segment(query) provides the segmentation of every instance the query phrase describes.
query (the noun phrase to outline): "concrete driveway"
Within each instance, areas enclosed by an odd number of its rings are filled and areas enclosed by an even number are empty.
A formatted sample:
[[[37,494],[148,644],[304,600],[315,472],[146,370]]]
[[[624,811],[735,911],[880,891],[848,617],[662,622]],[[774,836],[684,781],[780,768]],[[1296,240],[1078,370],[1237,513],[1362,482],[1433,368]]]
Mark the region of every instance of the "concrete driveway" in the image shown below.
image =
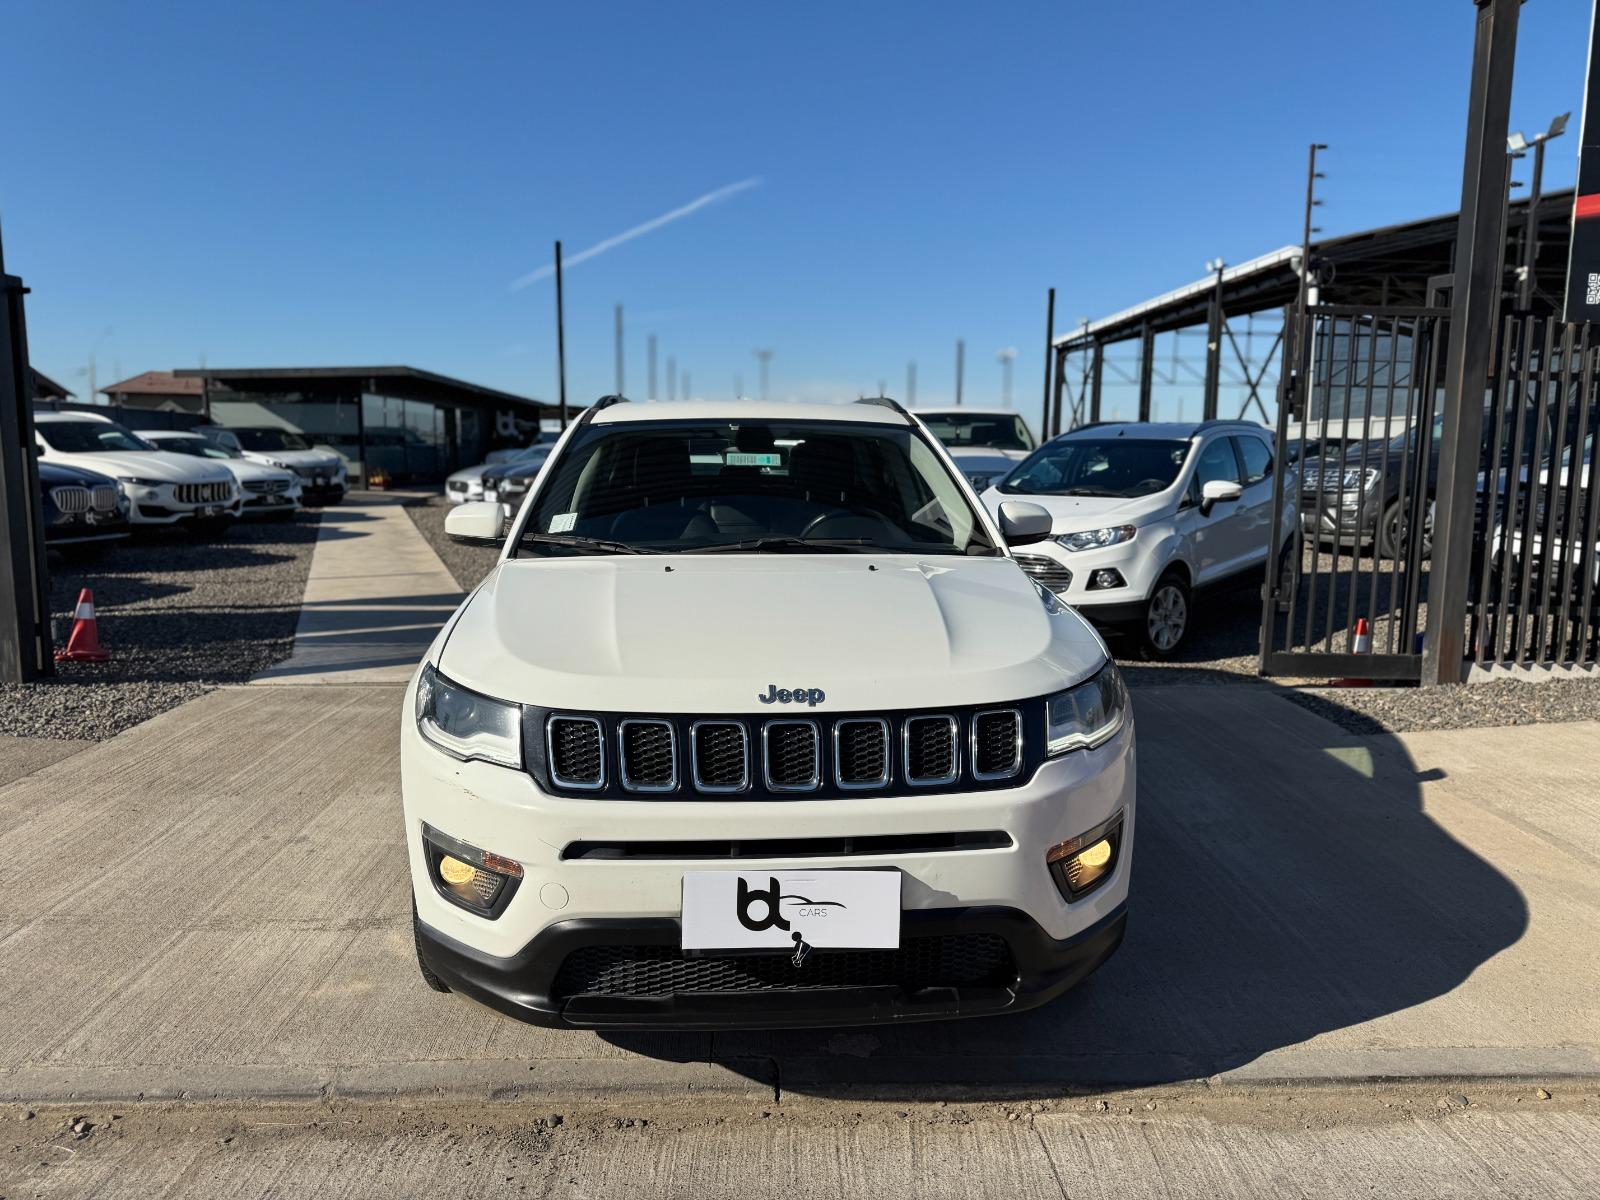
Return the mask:
[[[805,1034],[615,1036],[534,1029],[422,987],[413,961],[397,792],[398,685],[279,685],[221,689],[114,739],[26,773],[0,789],[0,977],[8,981],[0,1032],[0,1096],[20,1100],[178,1096],[680,1096],[708,1092],[757,1097],[1035,1095],[1220,1076],[1231,1081],[1462,1077],[1548,1079],[1600,1075],[1600,793],[1585,765],[1600,728],[1575,724],[1378,738],[1347,735],[1262,686],[1158,686],[1137,691],[1143,805],[1130,932],[1122,951],[1089,984],[1049,1008],[1015,1018]]]

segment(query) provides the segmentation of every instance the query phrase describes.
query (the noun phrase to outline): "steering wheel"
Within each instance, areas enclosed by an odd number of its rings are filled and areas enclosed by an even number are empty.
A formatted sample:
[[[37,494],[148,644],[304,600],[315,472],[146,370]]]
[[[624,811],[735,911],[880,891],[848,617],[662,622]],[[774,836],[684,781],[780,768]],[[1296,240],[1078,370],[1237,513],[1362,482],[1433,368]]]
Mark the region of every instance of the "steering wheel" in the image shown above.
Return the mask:
[[[1158,478],[1149,478],[1138,483],[1136,487],[1142,490],[1148,488],[1150,492],[1162,491],[1169,483]]]

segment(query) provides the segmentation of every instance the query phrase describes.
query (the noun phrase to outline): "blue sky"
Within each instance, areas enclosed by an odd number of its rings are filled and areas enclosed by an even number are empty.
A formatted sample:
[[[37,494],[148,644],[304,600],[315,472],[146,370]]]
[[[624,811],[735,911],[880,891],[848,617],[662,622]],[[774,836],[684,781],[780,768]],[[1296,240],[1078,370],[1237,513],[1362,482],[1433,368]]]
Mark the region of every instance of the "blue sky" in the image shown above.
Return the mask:
[[[999,400],[998,349],[1017,346],[1015,403],[1032,416],[1041,390],[1045,288],[1058,287],[1058,329],[1198,278],[1208,257],[1235,262],[1297,239],[1306,143],[1329,142],[1323,225],[1330,234],[1452,209],[1457,205],[1473,17],[1469,0],[945,4],[941,3],[440,5],[435,3],[139,5],[0,0],[8,101],[0,110],[0,204],[9,270],[26,278],[33,363],[83,395],[91,353],[101,382],[155,367],[404,363],[539,397],[555,398],[553,285],[537,274],[558,235],[571,255],[727,188],[727,194],[571,268],[567,275],[569,397],[586,400],[611,389],[613,304],[627,307],[627,391],[645,392],[645,335],[653,332],[702,396],[756,390],[755,346],[771,347],[774,397],[823,398],[904,387],[907,360],[917,360],[919,403],[951,396],[955,339],[966,339],[968,402]],[[1581,101],[1589,6],[1581,0],[1539,0],[1524,7],[1512,123],[1533,131]],[[1571,183],[1577,128],[1551,151],[1547,185]]]

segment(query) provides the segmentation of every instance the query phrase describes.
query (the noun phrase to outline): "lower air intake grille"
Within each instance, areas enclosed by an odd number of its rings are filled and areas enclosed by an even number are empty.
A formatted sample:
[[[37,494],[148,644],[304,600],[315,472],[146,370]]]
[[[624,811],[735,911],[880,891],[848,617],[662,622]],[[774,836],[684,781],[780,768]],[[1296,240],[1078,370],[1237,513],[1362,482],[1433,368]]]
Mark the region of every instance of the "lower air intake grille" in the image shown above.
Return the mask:
[[[907,782],[922,785],[952,782],[957,774],[957,723],[953,717],[945,716],[909,717],[905,723],[905,769]]]
[[[820,785],[819,734],[816,724],[809,721],[771,721],[764,728],[767,785],[775,791],[812,791]]]
[[[1016,773],[1021,768],[1020,751],[1021,720],[1017,710],[995,710],[978,713],[973,722],[972,745],[972,770],[978,779],[993,779],[1006,777]]]
[[[1054,559],[1045,556],[1018,553],[1014,555],[1015,560],[1028,575],[1053,592],[1059,594],[1067,592],[1070,587],[1072,579],[1072,572]]]
[[[575,951],[564,960],[552,990],[558,1000],[580,995],[652,997],[691,992],[736,993],[894,986],[906,988],[977,986],[1006,987],[1015,982],[1016,970],[1007,942],[995,935],[973,934],[936,937],[908,938],[899,950],[816,950],[798,969],[789,955],[769,956],[687,957],[673,946],[592,946]]]
[[[835,755],[836,781],[841,788],[868,788],[885,786],[889,780],[889,732],[887,722],[879,719],[848,719],[839,721],[835,728]]]
[[[626,790],[653,792],[674,790],[677,785],[674,729],[670,722],[655,720],[624,720],[620,726],[622,783]]]
[[[604,785],[603,751],[600,721],[593,718],[552,716],[548,724],[549,767],[554,781],[565,787],[594,789]]]
[[[707,792],[728,792],[744,790],[749,784],[749,758],[745,727],[737,722],[702,721],[695,724],[691,732],[694,783],[699,790]]]

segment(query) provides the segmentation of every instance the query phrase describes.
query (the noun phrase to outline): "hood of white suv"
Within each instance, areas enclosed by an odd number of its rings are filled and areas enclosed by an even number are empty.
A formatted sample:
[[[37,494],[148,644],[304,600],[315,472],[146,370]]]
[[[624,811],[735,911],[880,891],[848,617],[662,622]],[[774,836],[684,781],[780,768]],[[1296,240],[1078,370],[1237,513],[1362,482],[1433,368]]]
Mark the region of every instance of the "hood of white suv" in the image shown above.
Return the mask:
[[[1050,512],[1053,520],[1053,532],[1059,534],[1118,524],[1135,524],[1170,509],[1174,505],[1170,491],[1135,498],[1113,497],[1032,495],[1002,493],[997,486],[984,491],[981,498],[990,512],[998,515],[999,505],[1007,501],[1025,501],[1040,505]]]
[[[245,457],[251,461],[290,468],[325,470],[333,474],[342,464],[342,460],[334,451],[305,450],[244,451]]]
[[[126,476],[166,483],[234,482],[234,476],[219,462],[215,463],[185,455],[156,451],[108,451],[84,453],[67,453],[51,451],[45,455],[45,460],[65,463],[115,477]]]
[[[774,715],[907,709],[1009,702],[1050,693],[1088,677],[1107,657],[1102,642],[1079,616],[1055,604],[1049,612],[1034,585],[1011,559],[858,555],[736,555],[604,556],[505,562],[473,596],[449,633],[438,669],[462,685],[497,698],[555,708],[610,712],[763,713],[769,687],[824,693],[814,710],[803,703],[769,705]]]

